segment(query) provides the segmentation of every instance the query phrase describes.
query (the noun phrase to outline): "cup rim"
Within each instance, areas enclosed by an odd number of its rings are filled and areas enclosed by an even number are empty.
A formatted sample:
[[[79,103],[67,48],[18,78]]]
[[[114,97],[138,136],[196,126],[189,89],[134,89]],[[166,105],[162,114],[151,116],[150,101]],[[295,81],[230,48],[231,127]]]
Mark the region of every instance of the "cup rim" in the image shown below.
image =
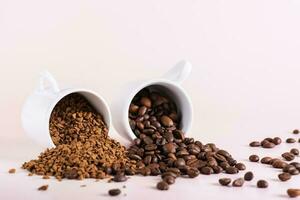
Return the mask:
[[[125,119],[125,130],[133,141],[137,137],[131,129],[129,124],[128,117],[128,110],[131,102],[135,95],[141,90],[146,87],[153,85],[167,84],[171,85],[175,87],[183,93],[185,97],[190,108],[190,116],[191,120],[189,122],[184,128],[183,132],[184,132],[185,135],[190,129],[192,124],[193,114],[193,108],[192,103],[190,98],[185,91],[181,85],[177,83],[166,79],[160,79],[152,79],[139,84],[137,87],[135,87],[133,91],[129,94],[128,99],[125,104],[123,109],[123,119]]]
[[[111,112],[107,103],[105,99],[96,92],[92,90],[83,88],[67,88],[59,91],[57,96],[49,106],[48,111],[47,109],[46,120],[47,126],[45,126],[48,138],[52,147],[53,147],[57,146],[54,144],[50,134],[49,124],[51,115],[54,108],[60,100],[67,96],[68,95],[74,93],[86,92],[91,94],[97,97],[103,104],[106,110],[107,114],[107,116],[104,116],[103,113],[99,113],[102,115],[103,119],[105,122],[109,132],[111,128],[112,119],[111,118]]]

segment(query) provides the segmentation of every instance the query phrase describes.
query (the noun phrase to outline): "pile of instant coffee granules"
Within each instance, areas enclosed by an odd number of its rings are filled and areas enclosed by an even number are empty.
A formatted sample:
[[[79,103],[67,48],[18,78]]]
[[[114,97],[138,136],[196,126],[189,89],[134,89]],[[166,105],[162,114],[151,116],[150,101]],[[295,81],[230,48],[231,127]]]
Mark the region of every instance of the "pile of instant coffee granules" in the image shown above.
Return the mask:
[[[127,157],[125,147],[121,146],[120,143],[112,139],[108,135],[108,130],[101,116],[89,103],[84,97],[78,94],[70,94],[62,99],[55,107],[50,118],[50,132],[53,142],[57,146],[42,153],[37,159],[24,163],[22,167],[37,175],[54,176],[59,180],[63,178],[74,179],[93,178],[102,179],[120,169],[125,168],[133,171],[135,166]]]

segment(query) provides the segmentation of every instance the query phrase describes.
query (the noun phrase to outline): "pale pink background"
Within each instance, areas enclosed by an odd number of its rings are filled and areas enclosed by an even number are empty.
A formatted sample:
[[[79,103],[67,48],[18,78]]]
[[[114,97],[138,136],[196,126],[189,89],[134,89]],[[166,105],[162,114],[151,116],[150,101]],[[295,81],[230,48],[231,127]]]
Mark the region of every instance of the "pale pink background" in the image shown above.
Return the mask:
[[[0,154],[1,172],[5,178],[0,178],[0,197],[20,199],[23,197],[45,199],[56,199],[60,197],[70,197],[70,187],[77,192],[76,196],[91,194],[90,198],[99,199],[107,186],[104,182],[98,191],[85,189],[85,193],[67,181],[61,190],[58,186],[45,194],[35,192],[36,185],[44,182],[37,177],[33,182],[22,172],[13,177],[6,175],[7,168],[20,165],[24,161],[37,155],[42,149],[38,147],[27,138],[20,126],[20,115],[21,107],[27,95],[31,93],[36,86],[39,73],[46,68],[53,73],[61,85],[79,85],[94,89],[110,101],[114,98],[113,91],[128,81],[159,76],[179,60],[183,58],[190,60],[194,67],[191,77],[183,83],[193,102],[195,111],[193,128],[189,134],[206,142],[216,142],[232,151],[237,151],[236,158],[246,159],[250,152],[245,146],[250,139],[273,135],[285,135],[292,129],[300,126],[300,0],[236,0],[220,1],[190,0],[186,1],[166,0],[140,1],[142,0],[112,1],[91,0],[87,1],[70,1],[54,0],[50,1],[30,0],[25,1],[0,0],[0,109],[1,113]],[[205,177],[193,181],[185,180],[178,181],[187,183],[174,186],[171,192],[165,193],[163,198],[183,197],[187,190],[191,196],[200,195],[211,197],[217,195],[233,198],[242,195],[250,199],[265,195],[265,198],[280,198],[288,186],[299,186],[299,177],[283,186],[277,183],[267,192],[259,193],[253,187],[242,189],[238,193],[232,194],[231,190],[220,189],[212,184],[217,181],[216,177],[208,177],[205,184]],[[148,180],[135,178],[128,183],[133,185],[125,198],[132,199],[139,197],[148,198],[150,193],[157,197],[161,197],[161,193],[148,187],[155,185],[154,178],[150,185]],[[238,140],[238,145],[232,145],[230,138]],[[17,183],[19,192],[12,192]],[[260,171],[263,176],[270,172]],[[268,177],[275,176],[273,171]],[[199,184],[200,190],[194,183]]]

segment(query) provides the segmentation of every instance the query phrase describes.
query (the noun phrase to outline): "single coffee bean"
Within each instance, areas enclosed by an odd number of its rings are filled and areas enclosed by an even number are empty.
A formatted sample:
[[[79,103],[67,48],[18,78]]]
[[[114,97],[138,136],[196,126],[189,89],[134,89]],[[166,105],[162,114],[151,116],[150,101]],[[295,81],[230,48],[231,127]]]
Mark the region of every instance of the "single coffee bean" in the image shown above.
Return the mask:
[[[232,184],[232,186],[236,187],[240,187],[243,186],[244,182],[244,179],[242,178],[237,178],[239,179],[235,179]]]
[[[295,157],[295,155],[289,152],[285,152],[287,153],[283,153],[282,156],[285,160],[290,161],[292,161]]]
[[[281,144],[282,140],[280,139],[282,138],[276,137],[273,138],[273,142],[276,146],[277,145]]]
[[[297,141],[293,138],[287,138],[286,141],[286,143],[295,143]]]
[[[198,169],[194,168],[191,168],[187,170],[187,175],[190,177],[188,178],[193,178],[197,177],[200,173]]]
[[[246,168],[246,166],[242,163],[238,163],[234,166],[239,170],[245,170]]]
[[[272,142],[267,142],[263,143],[262,147],[265,148],[274,148],[275,146],[276,145]]]
[[[255,155],[250,155],[249,158],[250,161],[253,162],[258,162],[259,160],[259,156]]]
[[[156,187],[157,187],[158,190],[168,190],[169,188],[169,186],[167,182],[163,181],[159,182],[158,182]]]
[[[293,148],[290,150],[290,154],[291,153],[295,155],[299,155],[299,150],[295,148]]]
[[[297,169],[300,170],[300,163],[298,162],[292,162],[289,164],[293,166]]]
[[[273,159],[270,157],[264,157],[261,159],[261,163],[264,164],[270,164],[270,161]]]
[[[225,170],[227,174],[234,174],[238,173],[238,169],[232,166],[230,166],[225,169]]]
[[[259,147],[261,145],[259,141],[252,141],[254,142],[250,142],[249,145],[251,147]]]
[[[289,165],[287,163],[278,159],[276,159],[272,164],[273,167],[276,168],[281,169],[279,168],[283,169],[285,166]]]
[[[147,111],[147,107],[145,106],[141,106],[143,107],[140,107],[138,111],[138,115],[141,116],[145,115]]]
[[[164,114],[161,118],[161,122],[165,127],[169,127],[173,126],[173,120],[169,117],[165,115]]]
[[[170,185],[175,183],[175,178],[172,176],[166,176],[163,178],[163,182],[164,181]]]
[[[259,180],[257,183],[257,187],[260,188],[267,188],[268,186],[268,182],[264,180]]]
[[[176,147],[174,143],[168,143],[162,146],[164,147],[162,148],[165,153],[167,154],[172,153],[176,153]]]
[[[293,130],[293,134],[299,134],[299,130],[298,129],[294,129],[296,130]]]
[[[130,104],[129,111],[130,113],[134,113],[138,112],[139,108],[138,106],[134,104]]]
[[[281,173],[278,175],[278,178],[282,181],[286,181],[290,179],[291,179],[291,175],[289,173],[285,172]]]
[[[223,186],[227,186],[231,183],[231,179],[229,178],[221,178],[220,180],[219,178],[219,183]]]
[[[145,167],[140,170],[140,174],[144,176],[148,176],[151,175],[151,169],[149,167]]]
[[[212,168],[207,166],[206,167],[202,167],[200,170],[201,173],[207,175],[209,175],[213,173],[214,172]]]
[[[300,189],[288,189],[287,192],[288,196],[293,198],[296,197],[300,196]]]
[[[288,172],[294,169],[296,169],[295,166],[294,166],[290,164],[289,164],[283,168],[282,170],[283,172],[287,172],[290,173]]]
[[[119,189],[110,189],[108,192],[109,195],[112,196],[118,196],[121,192],[121,190]]]
[[[152,151],[156,149],[157,149],[157,145],[153,144],[148,144],[146,145],[145,145],[144,149],[147,151]]]
[[[120,174],[116,174],[112,180],[115,182],[124,182],[128,179],[127,178],[123,173],[118,173]]]
[[[183,158],[179,158],[174,162],[174,166],[179,168],[180,167],[185,166],[185,164],[186,164],[184,159]]]
[[[294,168],[295,169],[290,169],[289,172],[291,175],[298,175],[300,173],[298,169]]]
[[[246,173],[245,172],[244,179],[246,181],[250,181],[254,178],[254,174],[250,171]]]
[[[149,108],[151,108],[152,103],[150,99],[147,97],[142,97],[140,101],[141,105],[145,106]]]

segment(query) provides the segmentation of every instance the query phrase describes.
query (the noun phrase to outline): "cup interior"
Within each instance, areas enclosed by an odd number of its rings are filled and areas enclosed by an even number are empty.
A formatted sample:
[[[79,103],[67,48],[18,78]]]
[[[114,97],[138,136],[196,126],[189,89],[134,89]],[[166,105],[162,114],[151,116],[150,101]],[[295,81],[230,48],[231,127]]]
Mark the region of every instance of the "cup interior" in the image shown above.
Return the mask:
[[[154,82],[144,85],[137,89],[135,93],[131,96],[131,100],[127,108],[127,120],[129,118],[128,113],[129,115],[129,107],[131,102],[136,95],[141,91],[146,88],[151,92],[154,91],[159,93],[166,97],[171,99],[175,104],[177,108],[177,112],[181,120],[180,119],[179,128],[181,129],[186,133],[190,129],[192,122],[192,106],[191,102],[189,98],[183,89],[178,85],[170,82],[164,81],[156,81],[158,82]],[[127,126],[128,132],[129,130],[130,135],[133,139],[137,137],[136,136],[135,133],[131,130],[130,125],[128,120]]]
[[[96,93],[92,91],[83,89],[82,90],[74,89],[70,89],[68,90],[62,91],[61,95],[56,99],[55,103],[51,106],[50,111],[48,117],[48,130],[50,139],[53,145],[54,146],[55,146],[52,141],[52,139],[49,130],[49,125],[51,114],[58,102],[68,95],[73,94],[79,94],[85,97],[87,100],[98,113],[100,113],[103,118],[103,120],[105,123],[109,131],[111,124],[111,114],[108,106],[105,100]]]

